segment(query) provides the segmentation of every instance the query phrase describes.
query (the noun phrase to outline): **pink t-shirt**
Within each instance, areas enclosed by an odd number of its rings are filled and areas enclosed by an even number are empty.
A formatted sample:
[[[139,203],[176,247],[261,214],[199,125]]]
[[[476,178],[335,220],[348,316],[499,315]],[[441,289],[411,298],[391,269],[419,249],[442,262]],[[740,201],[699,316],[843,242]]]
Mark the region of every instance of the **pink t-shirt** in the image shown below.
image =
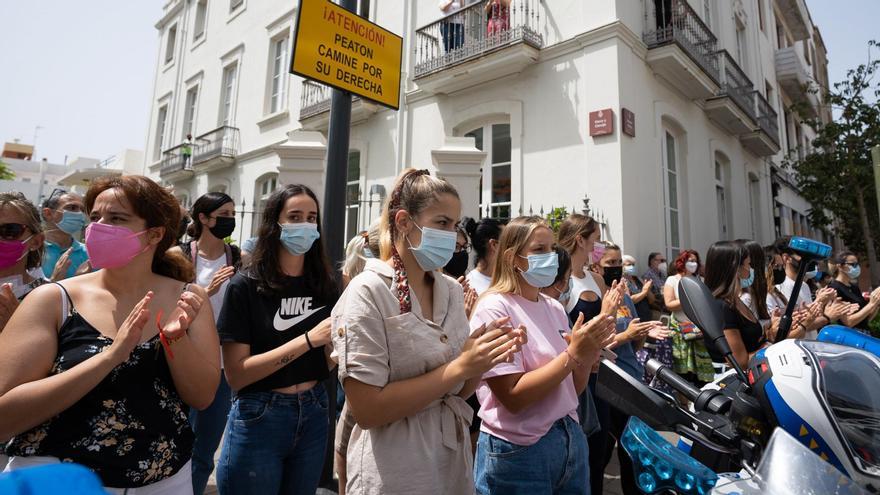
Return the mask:
[[[528,335],[527,345],[516,355],[513,363],[502,363],[483,375],[483,379],[501,376],[529,372],[544,366],[566,350],[567,344],[561,334],[570,330],[567,316],[561,304],[552,298],[542,295],[540,301],[534,302],[514,294],[491,294],[481,299],[470,322],[472,332],[484,324],[499,318],[510,316],[513,328],[524,325]],[[577,422],[576,410],[578,403],[573,378],[570,374],[554,391],[537,403],[516,414],[509,412],[494,395],[486,382],[481,380],[476,393],[481,406],[478,414],[482,421],[481,430],[511,443],[526,446],[532,445],[545,435],[556,421],[568,415]]]

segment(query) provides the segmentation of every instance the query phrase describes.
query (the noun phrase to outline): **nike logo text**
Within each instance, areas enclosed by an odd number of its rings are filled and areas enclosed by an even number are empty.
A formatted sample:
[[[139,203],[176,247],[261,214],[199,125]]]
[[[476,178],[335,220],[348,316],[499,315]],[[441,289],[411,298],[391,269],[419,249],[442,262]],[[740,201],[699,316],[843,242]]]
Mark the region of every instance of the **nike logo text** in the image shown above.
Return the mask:
[[[324,309],[325,305],[315,309],[311,309],[312,297],[306,297],[304,298],[286,298],[281,301],[281,304],[274,317],[273,323],[274,327],[277,331],[285,331],[307,319],[320,310]],[[286,319],[281,315],[296,315],[292,318]]]

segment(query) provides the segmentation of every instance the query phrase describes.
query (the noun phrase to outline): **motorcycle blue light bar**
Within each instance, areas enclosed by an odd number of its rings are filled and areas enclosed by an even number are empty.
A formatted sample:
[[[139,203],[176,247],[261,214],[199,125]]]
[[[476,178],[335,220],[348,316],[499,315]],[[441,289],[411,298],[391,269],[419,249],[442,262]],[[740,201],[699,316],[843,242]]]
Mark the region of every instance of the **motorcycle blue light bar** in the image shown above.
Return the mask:
[[[837,344],[864,350],[880,358],[880,339],[867,335],[848,327],[837,325],[830,325],[823,328],[819,334],[816,340],[822,342]]]
[[[826,259],[830,257],[832,252],[831,246],[820,242],[802,237],[791,237],[788,247],[802,255],[812,258],[819,259]]]
[[[632,460],[634,472],[639,488],[645,493],[650,494],[664,492],[668,490],[687,495],[705,495],[710,493],[718,479],[718,475],[671,444],[641,420],[633,415],[625,429],[621,443]]]

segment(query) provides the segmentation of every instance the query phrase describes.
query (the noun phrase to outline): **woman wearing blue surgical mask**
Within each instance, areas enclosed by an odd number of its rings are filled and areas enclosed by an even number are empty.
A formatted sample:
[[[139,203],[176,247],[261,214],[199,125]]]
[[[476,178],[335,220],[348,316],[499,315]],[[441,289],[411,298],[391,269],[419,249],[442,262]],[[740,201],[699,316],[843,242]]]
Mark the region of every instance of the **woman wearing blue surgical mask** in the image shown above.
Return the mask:
[[[43,202],[42,215],[45,225],[45,242],[42,269],[45,276],[54,281],[59,281],[85,271],[89,268],[87,264],[88,256],[84,245],[75,238],[80,235],[88,222],[82,197],[78,194],[56,190]]]
[[[472,456],[467,430],[473,412],[464,400],[472,394],[482,373],[512,358],[521,343],[521,332],[508,327],[505,320],[490,321],[470,339],[461,284],[438,271],[450,260],[455,249],[455,228],[462,210],[457,191],[446,181],[429,175],[427,171],[408,169],[400,175],[383,209],[381,233],[381,263],[368,263],[364,272],[352,280],[333,312],[333,342],[339,362],[338,376],[344,386],[348,405],[357,423],[352,430],[347,451],[347,495],[394,494],[473,493]]]
[[[734,358],[742,368],[747,367],[750,358],[759,350],[769,344],[765,330],[752,310],[740,297],[742,289],[750,287],[754,282],[755,273],[751,266],[751,262],[748,251],[744,245],[738,242],[722,241],[711,245],[706,257],[706,284],[716,298],[722,302],[724,334],[733,352]],[[711,338],[706,335],[704,341],[714,364],[717,373],[723,373],[727,368],[726,359],[711,342]],[[778,317],[773,317],[766,331],[767,335],[775,335],[779,321]]]
[[[304,185],[287,185],[270,196],[265,207],[256,245],[248,266],[234,276],[229,284],[217,325],[222,343],[226,377],[234,395],[217,472],[218,487],[221,494],[290,494],[315,493],[323,467],[328,431],[328,396],[321,382],[328,377],[327,345],[330,341],[329,314],[338,297],[337,284],[320,238],[320,213],[316,195]]]
[[[514,356],[513,362],[500,364],[484,375],[477,393],[481,404],[480,415],[482,423],[474,470],[477,493],[590,493],[587,443],[578,420],[578,395],[585,391],[592,366],[599,358],[599,351],[614,340],[614,317],[609,314],[602,314],[588,321],[580,314],[570,330],[567,313],[558,301],[541,293],[540,289],[552,285],[558,275],[558,263],[553,232],[540,217],[521,217],[509,222],[500,237],[493,284],[481,298],[471,320],[471,326],[477,335],[487,323],[503,318],[515,327],[527,329],[528,339],[520,354]]]
[[[847,303],[858,305],[858,311],[849,315],[845,315],[840,318],[841,323],[847,326],[859,329],[865,332],[869,332],[869,324],[880,310],[880,288],[874,290],[869,297],[865,298],[859,286],[859,279],[861,275],[861,266],[857,257],[853,252],[845,251],[836,255],[834,259],[836,267],[836,277],[828,286],[835,290],[838,298]]]

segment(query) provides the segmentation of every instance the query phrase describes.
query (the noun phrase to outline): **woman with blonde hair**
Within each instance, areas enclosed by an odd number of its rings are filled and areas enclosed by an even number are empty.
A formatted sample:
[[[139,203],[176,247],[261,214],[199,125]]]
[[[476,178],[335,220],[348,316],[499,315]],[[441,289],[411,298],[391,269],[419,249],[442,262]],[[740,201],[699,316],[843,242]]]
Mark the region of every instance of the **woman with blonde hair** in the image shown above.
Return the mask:
[[[521,331],[511,329],[504,318],[488,322],[470,339],[461,285],[439,271],[450,259],[455,248],[455,228],[462,210],[457,191],[447,181],[430,176],[428,172],[408,169],[400,175],[382,213],[381,263],[369,263],[364,272],[353,279],[332,313],[332,336],[339,363],[338,375],[344,386],[348,404],[356,421],[347,450],[347,494],[370,494],[473,493],[472,458],[467,432],[473,412],[464,400],[473,393],[480,376],[497,364],[510,360],[521,344]]]
[[[528,329],[529,338],[521,353],[514,356],[513,362],[500,364],[484,375],[477,392],[480,400],[481,433],[478,442],[474,473],[478,493],[589,493],[588,447],[578,420],[578,397],[586,388],[591,368],[599,359],[599,351],[614,340],[614,317],[604,313],[586,322],[582,314],[578,316],[569,335],[569,321],[561,303],[539,291],[553,284],[558,274],[558,262],[552,231],[540,217],[520,217],[510,222],[501,234],[492,284],[480,300],[471,321],[475,334],[479,335],[486,324],[503,319],[515,327]]]

